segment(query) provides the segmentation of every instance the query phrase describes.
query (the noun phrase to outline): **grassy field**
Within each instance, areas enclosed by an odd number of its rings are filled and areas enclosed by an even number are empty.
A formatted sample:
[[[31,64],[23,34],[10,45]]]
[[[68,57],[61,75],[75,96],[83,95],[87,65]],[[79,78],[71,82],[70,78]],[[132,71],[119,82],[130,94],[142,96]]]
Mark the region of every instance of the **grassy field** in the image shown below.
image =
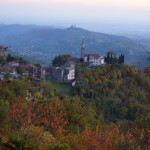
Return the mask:
[[[50,90],[56,90],[58,92],[64,91],[68,90],[71,86],[67,84],[63,83],[59,83],[55,80],[51,79],[47,79],[50,83],[51,84],[51,88],[53,88]]]

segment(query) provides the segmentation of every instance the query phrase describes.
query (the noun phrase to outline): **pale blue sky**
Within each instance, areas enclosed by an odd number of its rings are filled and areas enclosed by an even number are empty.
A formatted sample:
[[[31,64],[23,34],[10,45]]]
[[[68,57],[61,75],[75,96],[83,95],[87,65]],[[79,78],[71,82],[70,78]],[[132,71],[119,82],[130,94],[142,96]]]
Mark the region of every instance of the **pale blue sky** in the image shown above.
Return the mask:
[[[76,24],[78,26],[97,30],[99,26],[107,24],[108,25],[124,25],[128,26],[133,25],[136,27],[141,26],[150,26],[150,0],[0,0],[0,23],[7,23],[12,24],[16,23],[25,24],[32,24],[49,25],[68,26],[72,24]]]

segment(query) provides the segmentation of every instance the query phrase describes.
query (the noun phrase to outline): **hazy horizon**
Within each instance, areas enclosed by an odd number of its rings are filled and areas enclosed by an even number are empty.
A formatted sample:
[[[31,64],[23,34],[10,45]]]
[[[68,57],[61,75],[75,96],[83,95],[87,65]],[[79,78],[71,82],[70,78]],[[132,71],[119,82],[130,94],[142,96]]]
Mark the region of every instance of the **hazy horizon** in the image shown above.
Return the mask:
[[[144,31],[150,31],[150,16],[147,14],[150,14],[150,1],[148,0],[104,0],[106,1],[98,0],[92,0],[94,1],[86,0],[71,0],[42,0],[44,1],[36,0],[12,0],[14,1],[6,0],[0,0],[0,7],[1,5],[0,14],[0,24],[27,24],[48,25],[63,26],[67,27],[73,24],[79,27],[95,31],[113,32],[117,32]]]

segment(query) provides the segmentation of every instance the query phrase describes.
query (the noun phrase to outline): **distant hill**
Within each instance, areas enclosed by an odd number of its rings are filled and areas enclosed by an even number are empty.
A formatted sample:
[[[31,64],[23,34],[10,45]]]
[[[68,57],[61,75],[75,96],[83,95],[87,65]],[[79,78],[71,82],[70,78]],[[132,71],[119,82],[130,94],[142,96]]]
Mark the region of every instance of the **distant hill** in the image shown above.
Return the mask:
[[[135,64],[140,61],[143,65],[147,65],[149,63],[146,59],[148,56],[147,50],[148,52],[149,48],[141,44],[138,44],[132,40],[126,37],[121,36],[109,35],[107,34],[94,32],[74,27],[67,28],[51,26],[24,25],[0,25],[0,45],[10,45],[13,47],[11,51],[17,55],[20,55],[27,58],[31,61],[36,62],[43,64],[49,64],[56,54],[57,55],[62,54],[69,53],[76,56],[80,56],[80,45],[82,40],[84,40],[86,45],[86,53],[97,53],[101,55],[105,55],[107,51],[112,51],[118,54],[124,53],[126,59],[126,63]]]

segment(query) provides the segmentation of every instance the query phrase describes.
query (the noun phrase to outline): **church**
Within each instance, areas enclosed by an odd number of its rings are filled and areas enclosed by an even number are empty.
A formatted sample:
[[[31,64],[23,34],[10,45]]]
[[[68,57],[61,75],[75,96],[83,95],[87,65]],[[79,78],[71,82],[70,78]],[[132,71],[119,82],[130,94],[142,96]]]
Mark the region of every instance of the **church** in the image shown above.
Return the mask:
[[[81,49],[81,58],[83,61],[84,62],[88,62],[91,64],[89,65],[96,66],[105,65],[105,61],[104,56],[100,56],[99,54],[86,54],[85,51],[85,45],[83,41],[82,40]]]

